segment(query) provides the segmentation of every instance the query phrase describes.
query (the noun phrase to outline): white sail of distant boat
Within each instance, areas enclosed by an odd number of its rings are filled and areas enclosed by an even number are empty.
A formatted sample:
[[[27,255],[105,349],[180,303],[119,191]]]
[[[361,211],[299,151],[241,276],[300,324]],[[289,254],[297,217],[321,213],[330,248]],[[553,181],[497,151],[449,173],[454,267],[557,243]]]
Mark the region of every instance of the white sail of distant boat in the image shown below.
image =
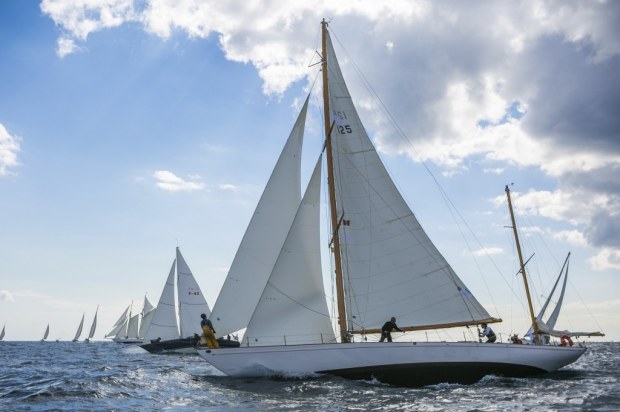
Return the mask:
[[[49,335],[49,323],[46,327],[43,337],[41,340],[41,342],[45,341],[48,337]]]
[[[152,317],[148,328],[145,333],[142,348],[152,353],[176,352],[181,353],[193,353],[193,347],[197,342],[197,338],[202,332],[200,325],[201,314],[209,315],[211,311],[201,290],[194,276],[182,255],[179,248],[176,247],[176,256],[174,260],[156,308],[152,310]],[[175,277],[177,286],[177,301],[175,304]]]
[[[96,330],[97,322],[98,307],[97,307],[89,332],[88,336],[85,340],[85,342],[90,342],[90,341],[94,336]]]
[[[548,336],[561,337],[600,336],[605,336],[600,332],[584,332],[564,330],[555,330],[554,328],[559,316],[565,294],[568,277],[570,252],[569,252],[557,278],[544,304],[536,317],[536,323],[541,333]],[[553,311],[546,321],[542,320],[547,308],[551,302],[552,298],[562,276],[564,276],[561,290]],[[524,336],[530,337],[532,341],[534,332],[532,326]]]
[[[153,307],[145,295],[143,308],[141,312],[132,315],[133,302],[127,307],[121,316],[114,325],[111,331],[104,336],[107,338],[112,338],[113,341],[118,343],[133,344],[141,343],[144,338],[144,334],[150,323],[153,313]]]
[[[141,314],[141,320],[140,325],[139,332],[138,336],[143,339],[150,325],[152,318],[154,314],[154,308],[145,295],[144,299],[143,308]]]
[[[83,314],[77,330],[75,335],[72,341],[75,342],[77,342],[82,332],[84,322],[84,318],[85,314]]]
[[[5,335],[5,325],[3,325],[2,331],[0,333],[0,341],[2,341],[4,339]]]
[[[127,323],[127,319],[131,305],[129,305],[115,323],[111,330],[103,337],[108,338],[112,338],[114,339],[121,336],[126,328]]]
[[[299,188],[281,185],[276,195],[263,201],[270,186],[278,184],[270,179],[236,255],[211,317],[219,336],[246,327],[242,346],[238,348],[206,348],[196,350],[202,357],[225,374],[233,376],[298,375],[324,373],[357,379],[377,379],[383,382],[414,386],[445,382],[474,383],[487,374],[519,376],[556,370],[577,360],[586,348],[470,342],[397,342],[386,344],[371,340],[381,332],[384,322],[395,316],[402,331],[428,330],[475,326],[482,323],[502,322],[487,312],[433,244],[394,184],[362,124],[342,75],[327,28],[323,20],[322,65],[324,99],[325,145],[331,231],[328,244],[334,260],[337,316],[331,320],[323,292],[318,235],[318,178],[321,166],[316,167],[305,194],[291,215],[286,213],[275,223],[267,217],[279,216],[286,208],[277,201],[292,198]],[[288,174],[297,169],[299,158],[290,164]],[[274,224],[289,225],[285,230],[274,231]],[[331,327],[332,320],[339,332],[335,335]],[[266,227],[256,224],[260,218]],[[362,341],[353,342],[358,334]]]

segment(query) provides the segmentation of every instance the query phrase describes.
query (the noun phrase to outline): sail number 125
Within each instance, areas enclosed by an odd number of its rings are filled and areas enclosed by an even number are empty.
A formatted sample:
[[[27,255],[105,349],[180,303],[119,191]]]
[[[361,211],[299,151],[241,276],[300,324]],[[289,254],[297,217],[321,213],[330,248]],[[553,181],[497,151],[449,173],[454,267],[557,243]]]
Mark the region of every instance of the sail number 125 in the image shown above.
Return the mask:
[[[341,134],[345,134],[352,133],[352,130],[350,126],[348,125],[337,125],[338,132]]]

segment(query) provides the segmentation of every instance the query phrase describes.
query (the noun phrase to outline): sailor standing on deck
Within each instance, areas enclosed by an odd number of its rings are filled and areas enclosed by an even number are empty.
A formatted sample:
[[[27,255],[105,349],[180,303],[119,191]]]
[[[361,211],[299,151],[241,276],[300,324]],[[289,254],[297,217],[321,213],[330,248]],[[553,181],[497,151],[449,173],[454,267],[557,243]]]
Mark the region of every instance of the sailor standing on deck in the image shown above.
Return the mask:
[[[391,331],[394,330],[401,332],[403,331],[396,325],[396,318],[392,317],[390,321],[386,322],[383,326],[381,335],[380,342],[383,342],[386,338],[388,342],[392,342]]]
[[[208,319],[204,313],[200,315],[202,319],[201,322],[201,328],[203,332],[203,335],[201,340],[201,344],[205,344],[211,349],[215,348],[219,348],[219,345],[215,337],[215,331],[213,327],[212,322]]]
[[[482,323],[481,326],[483,327],[483,331],[478,335],[481,337],[485,337],[487,338],[486,343],[492,343],[496,341],[496,336],[495,334],[490,327],[488,327],[486,323]]]

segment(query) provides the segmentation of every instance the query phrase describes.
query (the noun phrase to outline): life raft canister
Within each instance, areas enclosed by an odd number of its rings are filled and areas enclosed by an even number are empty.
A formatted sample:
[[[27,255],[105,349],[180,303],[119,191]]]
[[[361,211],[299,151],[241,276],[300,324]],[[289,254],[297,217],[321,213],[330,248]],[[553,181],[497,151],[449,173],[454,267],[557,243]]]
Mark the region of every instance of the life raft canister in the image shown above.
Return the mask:
[[[561,341],[561,346],[566,347],[567,345],[571,347],[572,347],[574,343],[573,342],[570,336],[566,335],[563,335],[560,337]]]

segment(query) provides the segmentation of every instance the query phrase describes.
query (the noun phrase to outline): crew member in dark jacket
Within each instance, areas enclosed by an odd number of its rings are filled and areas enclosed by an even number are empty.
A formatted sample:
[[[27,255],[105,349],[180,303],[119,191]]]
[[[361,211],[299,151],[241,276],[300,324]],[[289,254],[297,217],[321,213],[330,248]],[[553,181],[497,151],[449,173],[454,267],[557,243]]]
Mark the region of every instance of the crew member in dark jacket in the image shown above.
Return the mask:
[[[392,317],[390,321],[387,322],[383,325],[382,330],[380,342],[383,342],[386,338],[388,342],[392,342],[391,331],[394,330],[401,332],[403,331],[396,325],[396,318]]]
[[[482,339],[482,337],[486,337],[487,338],[486,343],[494,343],[496,340],[496,336],[492,329],[488,327],[486,323],[482,323],[481,325],[483,329],[483,330],[479,335]]]

